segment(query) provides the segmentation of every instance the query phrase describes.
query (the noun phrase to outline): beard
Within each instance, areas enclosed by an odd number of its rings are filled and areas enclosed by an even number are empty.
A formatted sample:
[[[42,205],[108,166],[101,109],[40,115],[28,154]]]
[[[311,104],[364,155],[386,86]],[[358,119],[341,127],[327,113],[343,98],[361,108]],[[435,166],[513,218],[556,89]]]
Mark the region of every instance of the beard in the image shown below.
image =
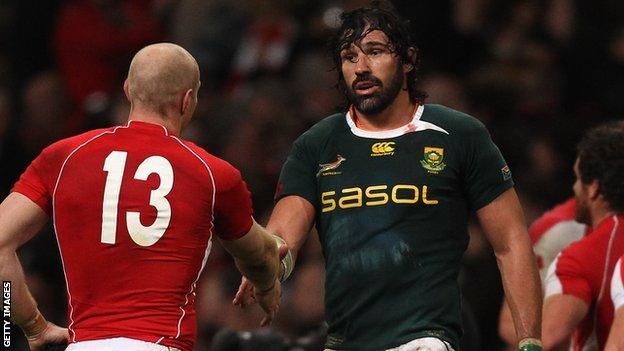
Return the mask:
[[[585,224],[589,226],[592,226],[592,224],[590,212],[588,206],[577,196],[576,195],[576,200],[575,219],[577,222]]]
[[[349,101],[357,110],[366,115],[375,115],[381,112],[391,105],[401,90],[405,79],[405,77],[399,64],[395,73],[395,74],[387,87],[385,87],[382,81],[378,78],[370,74],[362,75],[357,76],[351,86],[346,86],[346,94]],[[361,95],[356,93],[356,84],[363,81],[371,82],[378,86],[377,91],[371,94]]]

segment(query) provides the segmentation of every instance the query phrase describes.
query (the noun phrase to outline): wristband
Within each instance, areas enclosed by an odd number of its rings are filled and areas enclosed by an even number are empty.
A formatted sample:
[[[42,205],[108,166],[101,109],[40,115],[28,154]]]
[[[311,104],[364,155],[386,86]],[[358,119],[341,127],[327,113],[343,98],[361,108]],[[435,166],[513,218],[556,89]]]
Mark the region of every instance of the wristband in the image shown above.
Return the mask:
[[[292,254],[289,249],[286,255],[281,261],[281,265],[283,272],[279,278],[280,282],[284,282],[291,274],[293,270],[294,266],[294,262]],[[282,245],[287,244],[285,240],[277,235],[273,235],[277,245],[278,249]]]
[[[542,343],[539,339],[533,338],[525,338],[520,341],[518,345],[518,350],[521,351],[542,351]]]
[[[35,317],[29,321],[20,326],[24,333],[27,338],[35,336],[41,333],[45,329],[47,325],[47,321],[38,310]]]

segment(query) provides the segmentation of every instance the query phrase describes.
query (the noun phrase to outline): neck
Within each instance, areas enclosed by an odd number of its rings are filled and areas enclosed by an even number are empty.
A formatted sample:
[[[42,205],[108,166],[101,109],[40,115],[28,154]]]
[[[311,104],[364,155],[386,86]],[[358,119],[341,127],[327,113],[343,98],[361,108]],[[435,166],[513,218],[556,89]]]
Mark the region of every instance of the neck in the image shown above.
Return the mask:
[[[595,206],[592,208],[590,208],[590,213],[592,224],[592,228],[595,229],[602,221],[611,216],[615,214],[615,212],[609,209],[609,207],[605,204],[602,204]]]
[[[385,109],[379,113],[367,115],[358,110],[353,107],[354,114],[353,118],[357,121],[358,127],[366,130],[375,131],[379,131],[395,129],[407,124],[412,120],[413,114],[418,104],[410,101],[408,92],[402,89],[392,103]]]
[[[169,133],[179,137],[182,129],[182,118],[178,117],[165,116],[149,111],[141,110],[133,108],[132,107],[128,119],[130,121],[138,121],[161,125],[167,129]]]

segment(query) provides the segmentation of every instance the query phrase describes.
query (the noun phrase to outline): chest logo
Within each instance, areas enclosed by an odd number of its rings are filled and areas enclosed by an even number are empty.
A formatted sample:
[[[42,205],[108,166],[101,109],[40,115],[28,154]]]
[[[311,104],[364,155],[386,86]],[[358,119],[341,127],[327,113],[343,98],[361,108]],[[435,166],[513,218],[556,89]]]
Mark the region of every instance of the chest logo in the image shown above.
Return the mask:
[[[444,169],[447,165],[443,162],[444,154],[444,149],[439,147],[424,147],[424,158],[420,162],[423,167],[430,173],[437,174]]]
[[[316,175],[317,178],[322,175],[322,173],[336,169],[347,159],[338,154],[337,157],[335,161],[330,163],[323,164],[319,164],[320,169],[319,170]],[[330,174],[326,174],[329,175],[333,175],[340,174],[340,172],[333,172]]]
[[[395,142],[379,142],[372,145],[371,150],[372,151],[371,156],[381,156],[392,155],[394,154],[395,146],[394,148]]]

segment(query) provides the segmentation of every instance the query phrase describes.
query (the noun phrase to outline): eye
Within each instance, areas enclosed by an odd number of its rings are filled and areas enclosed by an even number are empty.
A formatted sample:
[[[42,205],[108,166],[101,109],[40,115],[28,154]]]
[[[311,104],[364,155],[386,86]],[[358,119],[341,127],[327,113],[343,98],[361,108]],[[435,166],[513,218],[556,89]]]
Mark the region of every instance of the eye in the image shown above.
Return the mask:
[[[358,62],[357,61],[357,56],[352,53],[346,53],[341,55],[343,61],[348,61],[354,63]]]
[[[382,51],[378,49],[373,49],[370,53],[371,56],[377,56],[382,54]]]

